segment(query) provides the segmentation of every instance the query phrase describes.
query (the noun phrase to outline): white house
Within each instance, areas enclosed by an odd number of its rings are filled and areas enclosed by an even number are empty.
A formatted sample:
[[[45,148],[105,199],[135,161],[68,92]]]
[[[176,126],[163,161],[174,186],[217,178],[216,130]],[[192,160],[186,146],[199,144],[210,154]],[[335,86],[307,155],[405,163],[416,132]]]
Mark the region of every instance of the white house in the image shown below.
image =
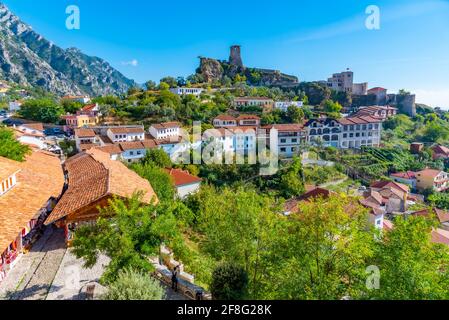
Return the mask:
[[[302,101],[276,101],[275,104],[275,109],[278,109],[284,112],[288,112],[287,111],[290,106],[294,106],[299,108],[304,106]]]
[[[22,105],[22,102],[20,101],[11,101],[13,102],[9,102],[9,111],[11,112],[15,112],[19,111]]]
[[[177,122],[165,122],[167,123],[154,124],[150,127],[149,132],[153,137],[154,138],[158,140],[174,138],[178,138],[180,135],[181,127],[179,123]]]
[[[187,171],[179,169],[166,169],[166,172],[172,177],[173,183],[176,189],[178,198],[183,199],[192,194],[198,192],[201,186],[202,179],[198,177],[192,175]]]
[[[215,128],[229,127],[233,127],[237,126],[237,119],[234,117],[230,115],[223,114],[218,116],[213,120],[213,124]]]
[[[145,133],[143,125],[142,127],[116,127],[110,128],[108,129],[106,134],[111,141],[115,143],[122,142],[143,141],[145,138]]]
[[[90,129],[81,128],[79,129],[75,129],[75,133],[74,135],[75,137],[76,147],[78,151],[82,151],[87,150],[99,144],[99,141],[97,136],[94,130]]]
[[[289,159],[300,154],[301,149],[301,145],[305,142],[306,138],[306,134],[305,130],[302,125],[298,124],[277,124],[263,127],[261,128],[266,131],[267,138],[268,138],[272,129],[276,129],[278,133],[278,156],[285,159]]]
[[[194,88],[180,87],[176,87],[178,88],[174,88],[170,89],[171,92],[180,96],[189,95],[199,96],[205,90],[202,88]]]
[[[39,137],[43,137],[45,136],[44,132],[44,128],[42,123],[29,123],[27,124],[19,125],[18,130],[25,135]]]

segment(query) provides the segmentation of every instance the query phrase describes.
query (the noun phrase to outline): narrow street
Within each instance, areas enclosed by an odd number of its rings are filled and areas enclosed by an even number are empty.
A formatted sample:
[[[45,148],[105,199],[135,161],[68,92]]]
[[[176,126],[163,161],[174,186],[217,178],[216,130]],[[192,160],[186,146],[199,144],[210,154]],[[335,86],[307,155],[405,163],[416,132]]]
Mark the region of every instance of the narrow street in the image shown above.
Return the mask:
[[[56,230],[49,226],[45,231],[44,235],[39,239],[28,254],[22,256],[5,280],[0,285],[0,298],[5,298],[15,300],[45,300],[64,256],[67,250],[64,241],[64,234],[62,230]]]
[[[66,248],[63,230],[48,227],[41,238],[37,241],[30,252],[19,259],[14,267],[9,273],[4,281],[0,285],[0,300],[85,300],[85,289],[88,284],[96,283],[95,294],[97,298],[105,289],[97,284],[100,278],[109,262],[108,258],[102,255],[99,256],[97,264],[91,269],[83,268],[83,259],[78,259]],[[162,283],[161,284],[165,290],[165,300],[185,300],[186,298],[180,294],[175,292],[168,286]]]

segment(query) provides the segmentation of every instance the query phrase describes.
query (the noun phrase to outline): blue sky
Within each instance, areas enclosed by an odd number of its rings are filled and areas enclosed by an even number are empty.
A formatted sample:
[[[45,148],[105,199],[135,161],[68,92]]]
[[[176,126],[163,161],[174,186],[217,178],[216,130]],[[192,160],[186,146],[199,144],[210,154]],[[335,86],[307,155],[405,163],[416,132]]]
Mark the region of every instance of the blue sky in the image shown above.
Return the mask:
[[[2,0],[6,5],[23,20],[48,39],[65,48],[75,46],[88,54],[102,57],[128,77],[142,83],[149,79],[157,80],[166,75],[185,76],[194,73],[200,55],[228,59],[228,47],[232,44],[241,44],[244,63],[248,66],[277,69],[296,75],[302,80],[308,81],[325,79],[333,73],[350,68],[354,71],[356,82],[369,82],[370,87],[381,86],[393,91],[403,88],[416,92],[418,101],[449,109],[449,0],[370,0],[342,0],[338,1],[310,0],[260,0],[256,1],[228,0],[224,1],[202,0],[191,2],[174,0],[170,1],[136,0],[121,1],[113,0],[39,0],[38,7],[35,0]],[[66,15],[65,10],[68,5],[79,5],[81,16],[81,30],[68,30],[65,26]],[[366,15],[364,10],[370,5],[376,5],[380,8],[381,30],[368,30],[365,26]]]

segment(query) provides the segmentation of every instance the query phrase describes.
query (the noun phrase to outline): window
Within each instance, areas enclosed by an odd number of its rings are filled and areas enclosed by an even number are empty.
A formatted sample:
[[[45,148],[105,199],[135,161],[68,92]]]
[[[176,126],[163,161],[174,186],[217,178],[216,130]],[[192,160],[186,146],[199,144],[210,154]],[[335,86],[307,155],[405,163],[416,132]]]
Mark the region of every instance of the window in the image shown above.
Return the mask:
[[[286,143],[286,139],[281,139],[280,142],[282,143]]]
[[[282,148],[280,148],[281,153],[282,152],[286,152],[286,148],[284,147]]]

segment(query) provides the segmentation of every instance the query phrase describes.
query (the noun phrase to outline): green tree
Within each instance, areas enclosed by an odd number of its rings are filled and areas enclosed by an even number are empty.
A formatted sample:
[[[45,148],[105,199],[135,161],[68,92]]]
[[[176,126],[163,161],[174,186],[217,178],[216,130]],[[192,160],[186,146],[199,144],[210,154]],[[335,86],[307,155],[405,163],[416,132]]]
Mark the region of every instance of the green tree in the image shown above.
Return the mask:
[[[279,241],[277,258],[281,261],[276,272],[271,273],[271,280],[268,284],[270,288],[268,299],[284,299],[339,300],[348,295],[355,299],[362,296],[365,290],[367,261],[372,257],[373,253],[374,232],[367,228],[367,223],[368,214],[367,210],[357,204],[357,200],[344,196],[334,195],[327,199],[317,198],[299,204],[300,213],[291,215],[285,232],[278,234]]]
[[[219,300],[241,300],[245,299],[247,294],[248,280],[248,276],[245,270],[239,266],[233,263],[227,262],[229,263],[223,263],[216,267],[212,275],[212,282],[210,286],[210,290],[214,299]]]
[[[130,269],[125,269],[120,271],[115,281],[108,286],[108,292],[101,298],[104,300],[136,300],[140,301],[151,300],[163,300],[165,295],[164,290],[158,281],[143,272]]]
[[[302,165],[300,157],[295,157],[292,164],[286,171],[281,174],[279,189],[282,196],[286,198],[289,198],[303,194],[305,192],[304,183],[303,184],[304,179]]]
[[[325,112],[334,113],[339,113],[342,109],[341,103],[335,102],[329,99],[324,101],[323,106]]]
[[[150,164],[154,166],[156,166],[160,168],[170,168],[172,167],[172,163],[170,158],[168,154],[162,149],[154,148],[156,149],[153,149],[147,150],[145,157],[140,161],[144,164]]]
[[[304,116],[304,111],[300,108],[297,107],[293,105],[291,106],[289,106],[287,110],[287,116],[291,122],[296,123],[300,123],[304,120],[305,114]]]
[[[61,117],[64,113],[64,109],[60,106],[53,100],[44,98],[45,99],[37,99],[27,100],[21,107],[19,113],[23,118],[31,120],[38,121],[46,123],[58,123]]]
[[[157,85],[156,82],[155,82],[151,80],[147,81],[145,84],[146,88],[148,91],[155,90],[157,89]]]
[[[131,268],[138,271],[146,272],[153,271],[153,267],[148,258],[159,254],[160,246],[162,242],[172,248],[182,247],[183,241],[175,216],[170,212],[166,211],[164,206],[142,205],[141,196],[136,194],[126,202],[120,199],[111,200],[108,207],[101,209],[100,216],[95,224],[78,226],[73,242],[73,252],[77,258],[83,258],[85,262],[85,267],[90,268],[96,264],[99,254],[107,255],[111,260],[101,280],[106,283],[111,283],[115,281],[120,271]]]
[[[248,294],[250,298],[256,299],[264,297],[264,286],[267,281],[268,269],[273,269],[278,260],[273,258],[272,245],[285,228],[282,224],[283,219],[278,214],[281,210],[271,197],[259,193],[251,189],[241,187],[234,189],[225,188],[220,191],[210,187],[203,187],[199,195],[195,196],[199,200],[198,221],[196,229],[204,235],[204,239],[201,243],[201,249],[217,261],[231,262],[242,266],[249,278]]]
[[[150,182],[160,201],[167,202],[172,202],[175,196],[175,191],[172,179],[170,175],[162,168],[157,166],[152,162],[148,163],[139,163],[131,165],[131,169],[135,171],[137,174],[146,179]]]
[[[61,100],[62,109],[64,109],[65,113],[75,114],[78,111],[83,107],[83,103],[79,102],[80,101],[75,101],[67,99],[65,99]]]
[[[165,77],[160,80],[160,83],[164,83],[168,84],[170,88],[174,88],[178,86],[178,82],[176,78],[168,76],[169,77]]]
[[[26,155],[30,153],[31,151],[29,147],[20,143],[20,142],[15,139],[13,131],[5,127],[0,127],[0,156],[13,160],[18,161],[24,161]]]
[[[434,220],[422,217],[399,217],[395,219],[393,230],[384,233],[381,241],[377,243],[373,264],[380,268],[380,289],[369,291],[369,296],[376,299],[401,300],[436,300],[449,298],[449,272],[447,267],[449,263],[449,248],[445,245],[431,243],[431,232],[436,225]]]

